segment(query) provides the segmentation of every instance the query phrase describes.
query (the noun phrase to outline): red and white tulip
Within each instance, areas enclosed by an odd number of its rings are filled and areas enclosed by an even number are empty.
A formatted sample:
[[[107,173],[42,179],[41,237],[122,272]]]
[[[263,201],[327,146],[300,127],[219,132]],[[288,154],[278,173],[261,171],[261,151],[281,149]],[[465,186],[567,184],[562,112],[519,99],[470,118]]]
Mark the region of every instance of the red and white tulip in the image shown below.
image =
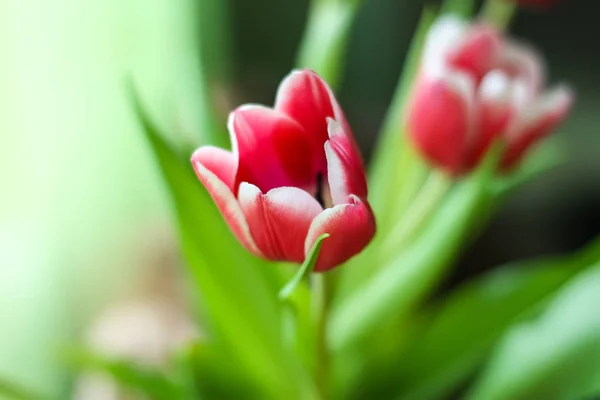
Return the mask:
[[[363,164],[346,119],[331,89],[317,74],[309,70],[293,71],[279,86],[274,108],[257,105],[243,105],[230,114],[228,124],[232,145],[232,152],[209,146],[201,147],[192,155],[192,163],[197,175],[212,197],[232,231],[243,246],[256,255],[271,260],[281,260],[301,263],[319,236],[325,233],[331,235],[323,243],[314,271],[326,271],[342,263],[362,250],[371,240],[375,232],[374,218],[367,200],[367,187]]]
[[[534,144],[554,130],[567,114],[573,101],[573,96],[569,88],[563,85],[547,90],[543,88],[544,76],[543,64],[533,50],[504,36],[500,31],[482,24],[469,24],[455,17],[442,17],[431,29],[426,40],[419,72],[408,116],[408,129],[414,143],[425,158],[435,165],[455,175],[467,172],[478,164],[492,143],[499,138],[507,146],[500,167],[505,170],[514,167]]]

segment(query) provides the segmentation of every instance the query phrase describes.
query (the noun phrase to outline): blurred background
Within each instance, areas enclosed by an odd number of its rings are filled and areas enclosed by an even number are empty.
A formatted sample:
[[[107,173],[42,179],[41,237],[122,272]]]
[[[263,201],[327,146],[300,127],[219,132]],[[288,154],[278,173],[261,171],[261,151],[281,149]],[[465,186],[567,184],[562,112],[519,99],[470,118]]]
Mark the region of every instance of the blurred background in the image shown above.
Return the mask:
[[[23,383],[40,392],[57,395],[67,392],[72,383],[56,352],[62,345],[83,340],[118,352],[129,345],[112,341],[111,328],[120,333],[139,316],[142,326],[164,326],[164,313],[147,304],[160,304],[159,310],[177,309],[176,335],[169,331],[148,339],[157,345],[196,333],[188,326],[177,275],[179,259],[165,190],[124,91],[124,81],[133,77],[148,108],[163,129],[172,135],[172,140],[192,146],[205,138],[206,122],[197,110],[208,100],[222,117],[213,123],[223,128],[228,110],[246,101],[271,104],[278,82],[292,68],[309,7],[308,0],[107,0],[100,2],[73,0],[0,0],[0,180],[0,375]],[[573,113],[557,137],[568,158],[568,163],[544,175],[509,198],[477,241],[469,248],[450,282],[457,282],[494,265],[515,259],[576,249],[600,232],[600,45],[599,2],[590,0],[567,0],[548,10],[521,10],[513,23],[514,34],[536,45],[547,56],[550,82],[571,82],[578,96]],[[423,2],[416,0],[366,0],[354,27],[338,96],[368,159],[396,83]],[[207,62],[204,69],[199,68],[201,56]],[[200,82],[208,81],[208,91]]]

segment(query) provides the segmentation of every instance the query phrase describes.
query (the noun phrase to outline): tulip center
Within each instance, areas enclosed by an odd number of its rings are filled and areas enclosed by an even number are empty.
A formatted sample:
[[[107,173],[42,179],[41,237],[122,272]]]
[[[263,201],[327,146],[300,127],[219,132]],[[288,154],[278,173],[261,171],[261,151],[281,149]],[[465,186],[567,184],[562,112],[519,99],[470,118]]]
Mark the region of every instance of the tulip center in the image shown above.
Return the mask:
[[[324,185],[323,173],[319,172],[316,177],[316,189],[315,198],[323,208],[326,208],[325,203],[324,194],[324,190],[323,183]]]
[[[331,196],[330,188],[326,176],[323,172],[318,172],[316,176],[316,186],[315,190],[310,192],[320,205],[324,209],[330,208],[334,206]]]

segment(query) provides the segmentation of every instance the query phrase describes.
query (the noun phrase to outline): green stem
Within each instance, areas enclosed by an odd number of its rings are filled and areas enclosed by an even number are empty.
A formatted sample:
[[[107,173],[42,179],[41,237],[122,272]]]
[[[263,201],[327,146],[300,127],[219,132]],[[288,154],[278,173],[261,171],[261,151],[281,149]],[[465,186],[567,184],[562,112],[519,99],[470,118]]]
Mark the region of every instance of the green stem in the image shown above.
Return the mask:
[[[327,337],[327,324],[329,301],[329,282],[325,273],[313,275],[313,303],[316,326],[316,349],[315,379],[317,387],[322,399],[329,398],[328,388],[329,354],[326,341]]]
[[[456,257],[464,240],[468,237],[473,222],[494,198],[490,196],[489,185],[501,154],[501,146],[495,146],[478,171],[459,187],[437,212],[430,228],[421,233],[416,241],[387,266],[379,271],[333,310],[329,323],[328,342],[334,351],[340,351],[372,334],[382,323],[395,315],[403,314],[410,310],[435,284]]]
[[[398,223],[387,237],[388,239],[384,245],[382,250],[384,254],[397,254],[399,248],[403,247],[411,238],[415,236],[427,221],[447,192],[452,183],[452,179],[442,171],[438,170],[434,170],[421,188],[409,207],[404,214],[406,216],[402,219],[397,219]]]
[[[202,0],[197,3],[200,26],[199,38],[202,57],[206,73],[210,81],[216,80],[220,85],[228,82],[231,78],[233,67],[232,37],[230,4],[230,0]]]
[[[371,259],[371,254],[376,253],[381,243],[379,239],[385,235],[393,219],[390,212],[392,206],[397,204],[408,205],[414,192],[414,188],[420,186],[423,173],[423,163],[418,155],[406,141],[403,125],[406,101],[410,92],[417,71],[422,47],[428,30],[437,15],[432,8],[424,8],[416,31],[413,37],[394,95],[392,102],[387,111],[383,125],[379,133],[371,167],[369,171],[369,200],[377,219],[377,226],[378,234],[365,252],[351,261],[340,274],[334,302],[352,292],[375,272],[375,269],[366,267],[365,262]]]
[[[509,27],[517,7],[515,1],[499,0],[487,0],[483,6],[480,15],[481,18],[497,28],[505,31]]]
[[[344,57],[350,31],[361,2],[353,0],[312,0],[307,25],[300,47],[297,60],[297,66],[301,68],[310,68],[317,72],[334,88],[338,85],[343,64]]]
[[[440,11],[441,14],[452,14],[460,16],[464,18],[470,19],[473,14],[475,7],[475,0],[445,0]]]
[[[5,397],[9,399],[30,400],[37,400],[46,399],[43,397],[38,394],[30,392],[29,390],[12,382],[6,381],[0,378],[0,399]]]
[[[426,7],[423,12],[409,49],[391,104],[387,110],[382,129],[379,133],[373,158],[373,163],[369,171],[370,192],[370,202],[376,212],[381,215],[386,215],[387,208],[390,200],[396,197],[390,193],[390,181],[397,182],[406,168],[410,167],[415,158],[414,153],[405,143],[406,137],[403,126],[406,103],[416,76],[423,44],[427,33],[436,16],[436,12]]]

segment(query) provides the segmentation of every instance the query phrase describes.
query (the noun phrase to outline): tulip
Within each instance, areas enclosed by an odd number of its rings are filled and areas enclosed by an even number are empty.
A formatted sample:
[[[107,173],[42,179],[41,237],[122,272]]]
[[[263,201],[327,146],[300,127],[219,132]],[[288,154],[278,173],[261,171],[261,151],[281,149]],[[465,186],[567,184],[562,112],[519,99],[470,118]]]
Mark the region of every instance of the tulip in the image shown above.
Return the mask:
[[[363,163],[344,115],[330,88],[316,73],[308,70],[293,71],[280,85],[273,108],[257,105],[242,105],[229,115],[228,125],[232,146],[232,152],[209,146],[200,147],[192,156],[192,163],[198,177],[210,194],[231,230],[244,247],[257,256],[272,260],[302,262],[319,236],[325,233],[331,235],[324,241],[314,271],[326,271],[342,263],[359,252],[369,243],[375,232],[374,218],[367,200],[367,187]]]
[[[544,75],[542,63],[534,51],[504,36],[500,31],[482,24],[470,25],[455,17],[442,17],[431,29],[426,39],[417,80],[409,110],[407,125],[412,140],[416,147],[427,160],[454,175],[465,173],[476,167],[494,141],[502,141],[505,151],[499,167],[505,171],[515,167],[533,145],[552,132],[568,113],[573,99],[571,91],[564,84],[549,90],[542,90]]]

